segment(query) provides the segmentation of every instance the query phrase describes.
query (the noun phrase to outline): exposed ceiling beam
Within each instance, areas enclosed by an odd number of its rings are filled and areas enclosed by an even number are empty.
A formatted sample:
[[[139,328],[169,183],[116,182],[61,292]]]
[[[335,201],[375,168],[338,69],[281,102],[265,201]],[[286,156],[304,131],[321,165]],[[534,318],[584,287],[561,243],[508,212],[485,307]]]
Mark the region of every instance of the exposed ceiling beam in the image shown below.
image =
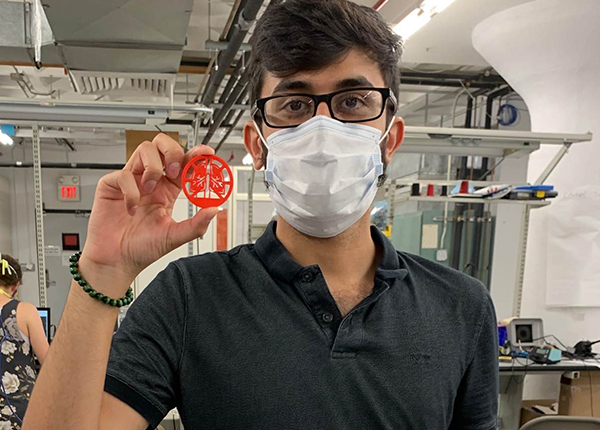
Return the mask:
[[[403,106],[398,109],[398,115],[402,117],[410,115],[422,109],[428,104],[431,108],[436,103],[447,97],[449,93],[443,93],[441,94],[438,93],[434,94],[426,94],[410,102]],[[457,94],[459,92],[454,90],[453,94]]]

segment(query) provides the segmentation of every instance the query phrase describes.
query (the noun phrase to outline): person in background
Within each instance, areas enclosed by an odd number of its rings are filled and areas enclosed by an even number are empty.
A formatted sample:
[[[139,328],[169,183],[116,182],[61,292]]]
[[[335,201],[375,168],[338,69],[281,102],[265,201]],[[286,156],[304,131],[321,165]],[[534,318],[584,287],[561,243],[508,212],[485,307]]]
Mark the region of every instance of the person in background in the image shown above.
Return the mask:
[[[22,303],[14,299],[18,286],[22,284],[22,271],[17,261],[8,255],[0,253],[0,307],[1,311],[0,366],[0,430],[11,430],[20,429],[36,379],[36,374],[33,353],[37,356],[39,362],[43,364],[49,347],[40,316],[35,306],[29,303]]]

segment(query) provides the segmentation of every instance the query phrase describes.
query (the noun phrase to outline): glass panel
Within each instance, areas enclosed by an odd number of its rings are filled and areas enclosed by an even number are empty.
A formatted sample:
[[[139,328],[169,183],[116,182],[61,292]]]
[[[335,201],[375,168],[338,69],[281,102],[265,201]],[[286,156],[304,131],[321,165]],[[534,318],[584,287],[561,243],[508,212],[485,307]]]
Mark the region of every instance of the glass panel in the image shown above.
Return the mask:
[[[248,191],[249,181],[251,174],[251,170],[239,170],[238,172],[237,179],[238,183],[237,188],[239,193],[247,194]],[[268,191],[264,182],[264,171],[257,171],[255,175],[254,185],[253,189],[253,193],[258,194],[268,194]]]
[[[274,216],[274,206],[272,202],[253,202],[253,217],[251,239],[248,239],[248,201],[242,201],[237,204],[236,224],[234,228],[233,246],[235,246],[246,243],[253,242],[261,235],[268,224]]]

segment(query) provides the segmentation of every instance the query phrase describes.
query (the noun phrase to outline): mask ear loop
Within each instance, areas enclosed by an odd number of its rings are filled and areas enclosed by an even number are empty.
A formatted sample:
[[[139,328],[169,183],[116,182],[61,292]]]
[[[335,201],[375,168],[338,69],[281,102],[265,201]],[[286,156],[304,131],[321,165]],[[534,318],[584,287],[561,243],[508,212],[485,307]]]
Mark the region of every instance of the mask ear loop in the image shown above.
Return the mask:
[[[396,118],[395,115],[394,115],[387,128],[385,132],[378,142],[377,146],[381,151],[381,144],[383,141],[388,135],[391,129],[395,122],[394,119]],[[382,170],[382,171],[378,178],[378,182],[377,186],[379,187],[383,185],[383,184],[387,179],[387,174]],[[383,153],[379,156],[383,157]]]
[[[395,119],[395,115],[390,122],[385,132],[378,142],[378,144],[379,146],[388,135],[391,129],[395,122],[394,119]]]
[[[266,140],[263,135],[257,123],[253,120],[252,122],[261,140],[265,146],[265,147],[269,148],[268,147]]]
[[[266,140],[263,135],[257,123],[253,120],[253,124],[261,140],[266,148],[268,149],[268,146]],[[266,165],[264,167],[265,171],[264,176],[265,180],[267,183],[271,183],[273,179],[272,176],[272,172],[270,172]]]

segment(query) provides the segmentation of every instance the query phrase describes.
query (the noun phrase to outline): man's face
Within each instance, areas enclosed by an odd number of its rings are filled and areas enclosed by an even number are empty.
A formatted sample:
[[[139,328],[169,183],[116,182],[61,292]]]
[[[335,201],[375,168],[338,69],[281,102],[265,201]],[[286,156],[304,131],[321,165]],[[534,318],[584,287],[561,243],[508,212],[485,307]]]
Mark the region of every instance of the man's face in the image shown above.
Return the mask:
[[[278,78],[269,73],[265,74],[263,85],[260,98],[289,93],[303,93],[319,95],[331,93],[337,90],[355,87],[386,87],[385,83],[377,65],[369,57],[359,50],[352,50],[342,60],[323,69],[315,71],[306,71],[284,78]],[[246,124],[244,131],[244,142],[247,150],[253,156],[255,168],[260,170],[264,165],[264,150],[260,137],[251,121]],[[393,155],[402,142],[404,135],[404,121],[400,118],[394,118],[388,137],[382,145],[382,153],[384,164],[389,164]],[[380,129],[383,135],[387,127],[386,114],[375,120],[361,123],[360,124]],[[265,139],[281,129],[271,128],[262,122],[262,131]],[[318,107],[316,115],[331,116],[326,103],[321,103]]]

